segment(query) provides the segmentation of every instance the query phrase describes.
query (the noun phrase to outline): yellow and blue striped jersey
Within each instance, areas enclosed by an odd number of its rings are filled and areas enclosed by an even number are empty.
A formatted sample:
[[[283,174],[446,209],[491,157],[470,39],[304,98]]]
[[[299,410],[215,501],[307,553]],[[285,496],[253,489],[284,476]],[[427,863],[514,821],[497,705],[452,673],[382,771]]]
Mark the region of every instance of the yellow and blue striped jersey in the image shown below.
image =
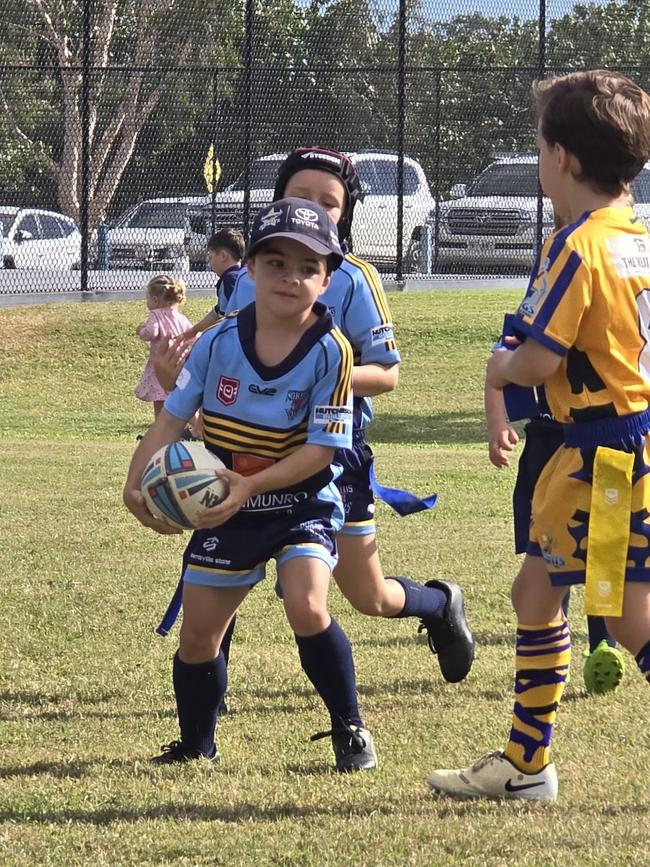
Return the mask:
[[[378,272],[371,264],[351,254],[347,254],[339,268],[332,273],[328,287],[320,298],[321,302],[326,305],[335,323],[352,345],[355,364],[375,364],[392,365],[400,362],[400,355],[395,341],[394,328],[386,297]],[[239,309],[255,300],[255,286],[244,267],[237,275],[234,289],[225,308],[227,312]],[[369,397],[354,399],[354,428],[365,428],[372,419],[372,402]]]
[[[352,412],[351,383],[353,360],[351,347],[337,328],[325,306],[317,302],[313,307],[317,318],[284,361],[272,367],[264,366],[255,353],[255,305],[251,304],[235,314],[226,316],[203,334],[194,345],[174,390],[165,403],[166,410],[178,418],[189,419],[200,407],[202,411],[205,444],[230,468],[246,476],[286,457],[304,444],[313,444],[336,448],[350,448],[352,439]],[[316,487],[322,487],[323,479],[320,473]],[[329,471],[325,484],[333,477]]]
[[[631,207],[610,207],[587,212],[577,221],[549,237],[543,246],[537,270],[517,313],[514,329],[523,336],[530,337],[563,357],[558,370],[546,383],[546,396],[553,416],[561,422],[584,421],[644,411],[650,403],[650,235]]]

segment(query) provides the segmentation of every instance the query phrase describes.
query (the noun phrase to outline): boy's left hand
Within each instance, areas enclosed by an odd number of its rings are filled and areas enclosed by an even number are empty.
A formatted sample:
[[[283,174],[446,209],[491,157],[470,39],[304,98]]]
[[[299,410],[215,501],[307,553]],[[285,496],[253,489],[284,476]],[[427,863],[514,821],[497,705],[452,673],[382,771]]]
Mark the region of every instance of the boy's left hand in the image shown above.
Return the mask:
[[[197,526],[200,529],[209,529],[223,524],[236,514],[253,494],[254,490],[250,478],[246,477],[227,469],[220,469],[217,474],[226,480],[229,486],[229,492],[226,498],[217,506],[203,510]]]

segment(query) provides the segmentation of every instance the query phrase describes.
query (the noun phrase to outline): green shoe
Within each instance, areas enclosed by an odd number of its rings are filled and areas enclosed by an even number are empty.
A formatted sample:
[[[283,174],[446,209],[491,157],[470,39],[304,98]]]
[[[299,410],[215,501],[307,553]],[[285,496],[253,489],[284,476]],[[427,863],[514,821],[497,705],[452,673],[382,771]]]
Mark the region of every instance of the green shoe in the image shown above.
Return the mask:
[[[606,641],[602,640],[593,652],[584,651],[585,661],[583,671],[583,675],[586,691],[592,694],[601,694],[615,691],[621,682],[625,669],[623,657],[618,649],[609,645]]]

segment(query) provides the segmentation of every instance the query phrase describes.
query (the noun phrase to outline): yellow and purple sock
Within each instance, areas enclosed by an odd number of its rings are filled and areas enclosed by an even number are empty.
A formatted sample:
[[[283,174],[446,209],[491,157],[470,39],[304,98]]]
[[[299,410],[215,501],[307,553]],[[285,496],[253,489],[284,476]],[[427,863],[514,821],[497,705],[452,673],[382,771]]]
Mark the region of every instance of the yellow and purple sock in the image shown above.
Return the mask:
[[[537,773],[549,763],[550,746],[557,710],[568,676],[571,651],[571,643],[568,623],[565,620],[537,626],[518,625],[516,648],[515,700],[512,726],[505,754],[523,773]]]

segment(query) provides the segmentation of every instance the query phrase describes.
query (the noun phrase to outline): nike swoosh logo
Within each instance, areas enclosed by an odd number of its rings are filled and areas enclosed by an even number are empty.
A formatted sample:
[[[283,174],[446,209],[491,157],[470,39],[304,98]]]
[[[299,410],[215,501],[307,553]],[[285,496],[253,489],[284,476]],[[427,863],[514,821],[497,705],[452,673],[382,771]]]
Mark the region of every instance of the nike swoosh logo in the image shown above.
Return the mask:
[[[545,785],[543,781],[530,784],[518,785],[513,785],[510,779],[505,783],[505,789],[510,792],[514,792],[521,791]]]

